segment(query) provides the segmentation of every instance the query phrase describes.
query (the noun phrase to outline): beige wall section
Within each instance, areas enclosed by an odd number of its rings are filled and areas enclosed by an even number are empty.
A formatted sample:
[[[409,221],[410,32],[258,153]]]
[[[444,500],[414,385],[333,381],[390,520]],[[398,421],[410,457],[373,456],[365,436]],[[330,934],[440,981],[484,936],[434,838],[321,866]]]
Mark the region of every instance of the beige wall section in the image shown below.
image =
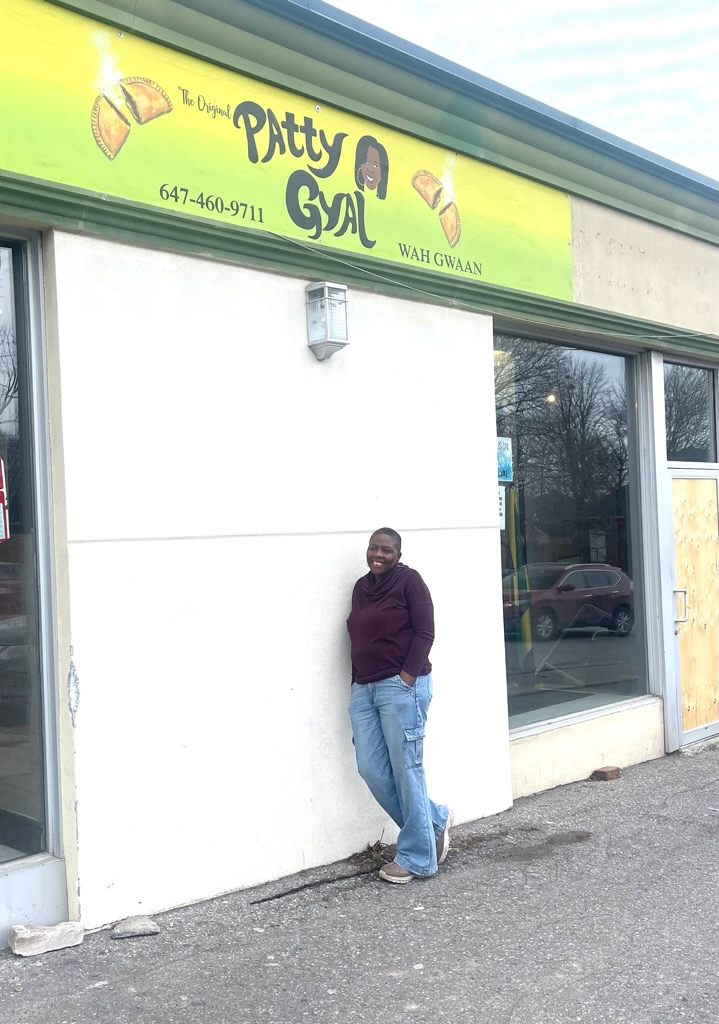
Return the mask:
[[[512,740],[510,745],[513,799],[588,778],[595,769],[609,765],[623,767],[661,757],[664,753],[663,707],[660,698],[648,698],[628,708],[619,706],[606,714],[584,721],[561,724],[537,733]]]
[[[573,276],[574,300],[581,304],[701,332],[719,333],[719,249],[709,244],[589,201],[573,198],[572,203]]]

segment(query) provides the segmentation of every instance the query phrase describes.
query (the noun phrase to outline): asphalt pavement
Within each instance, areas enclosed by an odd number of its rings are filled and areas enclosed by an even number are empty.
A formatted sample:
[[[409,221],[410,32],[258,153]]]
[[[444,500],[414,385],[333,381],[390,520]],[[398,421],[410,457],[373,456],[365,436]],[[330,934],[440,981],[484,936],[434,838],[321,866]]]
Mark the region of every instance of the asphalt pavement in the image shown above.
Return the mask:
[[[580,782],[521,800],[509,811],[453,829],[451,854],[435,878],[398,887],[378,880],[372,850],[346,861],[154,917],[161,934],[114,941],[106,929],[86,936],[83,945],[26,959],[0,952],[0,1023],[5,1024],[251,1024],[393,1024],[399,1022],[474,1024],[717,1024],[719,1012],[719,750],[710,747],[623,770],[620,778],[609,782]]]

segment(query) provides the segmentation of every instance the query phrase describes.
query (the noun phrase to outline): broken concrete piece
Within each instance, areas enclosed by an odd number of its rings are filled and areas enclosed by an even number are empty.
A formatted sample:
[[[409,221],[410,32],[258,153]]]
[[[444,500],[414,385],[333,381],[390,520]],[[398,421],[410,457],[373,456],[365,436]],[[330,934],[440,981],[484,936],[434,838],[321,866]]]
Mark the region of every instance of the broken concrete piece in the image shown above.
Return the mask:
[[[135,916],[123,920],[117,923],[112,929],[110,934],[111,938],[116,939],[147,935],[154,935],[160,933],[161,929],[152,919],[146,916]]]
[[[64,922],[53,926],[17,925],[11,927],[9,933],[9,946],[14,953],[21,956],[30,956],[74,946],[82,943],[84,936],[84,927],[78,922]]]
[[[591,780],[596,781],[607,781],[617,779],[620,775],[620,771],[619,767],[613,766],[605,766],[594,771],[590,777]]]

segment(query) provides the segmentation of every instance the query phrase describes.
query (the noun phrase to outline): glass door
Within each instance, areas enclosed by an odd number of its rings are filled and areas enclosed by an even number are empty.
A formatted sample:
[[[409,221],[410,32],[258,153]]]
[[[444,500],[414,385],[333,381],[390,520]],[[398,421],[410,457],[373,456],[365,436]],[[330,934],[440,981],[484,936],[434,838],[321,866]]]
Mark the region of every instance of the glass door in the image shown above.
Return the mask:
[[[33,377],[32,335],[39,333],[39,316],[33,314],[33,302],[39,303],[39,246],[22,239],[0,237],[0,947],[5,943],[9,926],[17,922],[51,923],[66,915],[64,870],[60,870],[55,761],[48,756],[48,734],[54,738],[54,723],[49,721],[51,710],[43,683],[43,673],[50,675],[43,635],[52,631],[41,627],[41,552],[48,551],[38,528],[38,446],[36,442],[38,415]]]
[[[20,427],[23,399],[19,383],[18,322],[16,311],[16,271],[13,249],[0,247],[0,864],[45,850],[45,794],[42,735],[43,729],[37,633],[37,577],[31,476],[26,441]]]

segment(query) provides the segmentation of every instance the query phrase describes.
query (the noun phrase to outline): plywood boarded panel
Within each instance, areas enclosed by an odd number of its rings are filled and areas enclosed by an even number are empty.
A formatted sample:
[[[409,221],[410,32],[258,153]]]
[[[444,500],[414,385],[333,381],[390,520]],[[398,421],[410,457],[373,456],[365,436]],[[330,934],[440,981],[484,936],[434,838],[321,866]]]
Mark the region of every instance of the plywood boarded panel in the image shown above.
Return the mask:
[[[676,575],[675,587],[687,590],[688,621],[678,625],[681,700],[684,732],[704,726],[719,720],[719,522],[717,502],[717,482],[712,479],[673,479],[674,532]],[[680,597],[677,615],[684,614]]]

